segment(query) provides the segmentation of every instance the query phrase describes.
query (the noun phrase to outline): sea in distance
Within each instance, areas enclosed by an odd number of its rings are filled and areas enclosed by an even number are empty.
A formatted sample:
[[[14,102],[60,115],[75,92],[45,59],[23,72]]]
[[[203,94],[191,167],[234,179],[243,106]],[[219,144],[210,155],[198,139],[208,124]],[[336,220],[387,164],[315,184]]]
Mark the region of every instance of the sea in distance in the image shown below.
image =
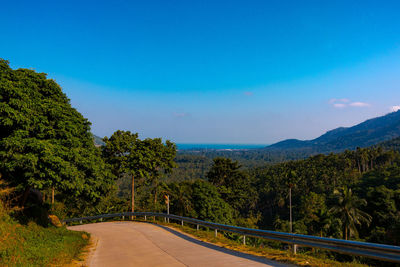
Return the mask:
[[[236,150],[253,149],[262,148],[268,146],[267,144],[188,144],[190,143],[181,144],[177,143],[178,150]]]

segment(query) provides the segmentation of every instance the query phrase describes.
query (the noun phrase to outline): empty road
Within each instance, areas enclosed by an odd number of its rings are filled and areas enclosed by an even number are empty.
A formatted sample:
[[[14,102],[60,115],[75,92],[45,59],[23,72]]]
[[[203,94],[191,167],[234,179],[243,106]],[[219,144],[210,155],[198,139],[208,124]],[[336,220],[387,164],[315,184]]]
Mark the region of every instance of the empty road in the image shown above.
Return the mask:
[[[125,266],[138,266],[142,267],[151,266],[175,267],[188,266],[204,266],[208,267],[215,266],[227,266],[231,267],[240,266],[288,266],[267,259],[226,249],[209,243],[203,242],[166,227],[148,223],[132,222],[106,222],[100,223],[82,225],[67,227],[72,230],[85,231],[90,233],[98,240],[96,249],[92,254],[89,261],[89,265],[95,267],[105,266],[109,267],[116,266],[120,267]]]

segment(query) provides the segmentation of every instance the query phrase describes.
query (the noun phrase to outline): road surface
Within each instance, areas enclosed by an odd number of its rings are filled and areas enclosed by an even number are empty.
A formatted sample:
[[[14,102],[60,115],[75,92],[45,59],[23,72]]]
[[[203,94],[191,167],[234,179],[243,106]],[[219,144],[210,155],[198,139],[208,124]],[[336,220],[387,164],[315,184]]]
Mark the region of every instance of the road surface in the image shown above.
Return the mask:
[[[120,267],[127,266],[137,266],[141,267],[154,266],[166,267],[197,266],[204,266],[208,267],[217,266],[227,266],[231,267],[240,266],[288,266],[264,258],[251,255],[230,250],[205,242],[200,241],[182,233],[166,227],[149,223],[131,222],[106,222],[102,223],[97,223],[67,227],[72,230],[85,231],[91,233],[97,240],[97,246],[89,258],[88,265],[96,267],[105,266],[109,267],[116,266]]]

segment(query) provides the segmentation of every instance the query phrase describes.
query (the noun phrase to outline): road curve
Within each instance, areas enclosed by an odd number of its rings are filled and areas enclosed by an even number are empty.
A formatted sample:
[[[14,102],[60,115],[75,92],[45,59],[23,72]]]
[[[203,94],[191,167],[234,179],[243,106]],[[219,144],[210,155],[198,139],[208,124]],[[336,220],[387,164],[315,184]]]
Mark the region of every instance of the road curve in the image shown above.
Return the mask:
[[[166,267],[197,266],[204,266],[208,267],[217,266],[227,266],[231,267],[240,266],[288,266],[267,259],[226,249],[209,243],[203,242],[164,226],[147,223],[133,222],[105,222],[100,223],[72,226],[67,229],[90,232],[98,241],[97,247],[90,258],[89,265],[96,267],[105,266],[109,267],[116,266],[120,267],[125,266],[137,266],[141,267],[154,266]]]

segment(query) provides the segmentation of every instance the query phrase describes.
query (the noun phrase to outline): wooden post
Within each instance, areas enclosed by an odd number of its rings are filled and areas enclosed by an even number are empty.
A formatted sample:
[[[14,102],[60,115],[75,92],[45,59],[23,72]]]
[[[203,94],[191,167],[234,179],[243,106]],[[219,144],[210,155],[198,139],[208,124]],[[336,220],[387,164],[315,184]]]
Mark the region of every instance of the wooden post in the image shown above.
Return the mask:
[[[170,206],[169,195],[167,195],[167,213],[169,216],[170,212]],[[168,224],[169,222],[169,218],[167,218]]]
[[[199,231],[199,226],[198,224],[196,230]]]
[[[125,216],[123,214],[122,219],[123,221],[125,217]]]
[[[243,239],[243,245],[246,245],[246,236],[244,234]]]
[[[145,214],[144,219],[146,222],[147,220],[147,216]]]
[[[184,226],[184,221],[182,219],[181,224],[181,226]]]
[[[217,237],[218,231],[219,230],[215,229],[215,237]]]

